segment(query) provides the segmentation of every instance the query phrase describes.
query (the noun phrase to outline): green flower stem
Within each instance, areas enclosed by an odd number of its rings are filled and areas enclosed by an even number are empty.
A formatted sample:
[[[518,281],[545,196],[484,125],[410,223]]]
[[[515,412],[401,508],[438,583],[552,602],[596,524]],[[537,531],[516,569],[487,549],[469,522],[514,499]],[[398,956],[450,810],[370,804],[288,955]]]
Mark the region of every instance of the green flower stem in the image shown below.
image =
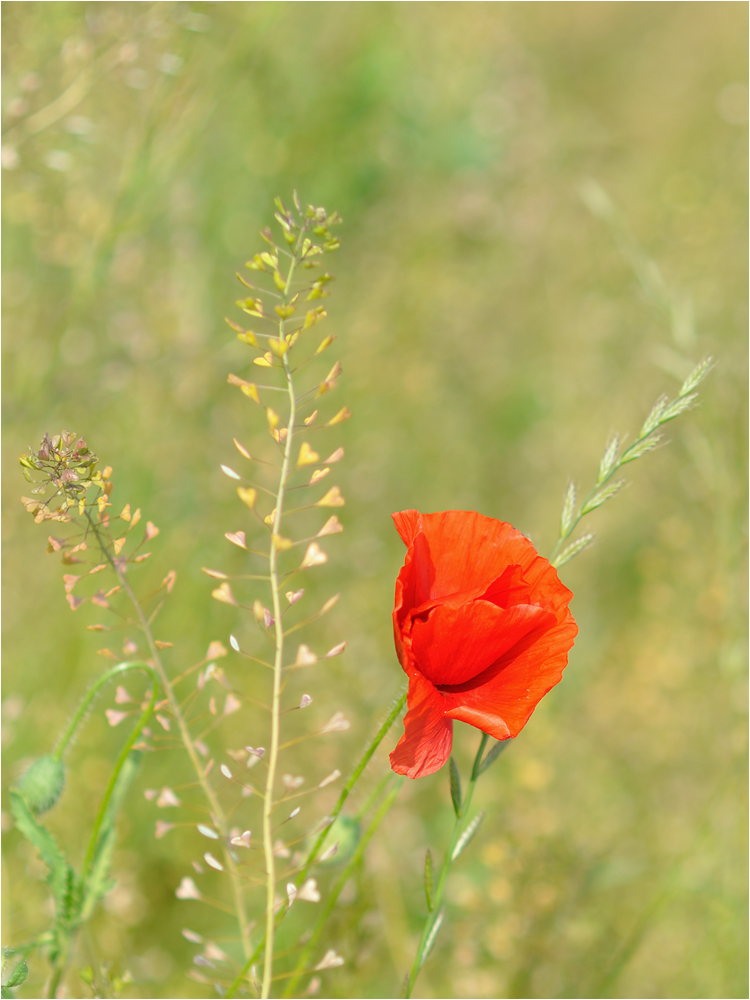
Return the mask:
[[[351,858],[329,890],[326,900],[319,912],[310,937],[298,960],[297,965],[283,995],[288,998],[293,996],[296,987],[303,975],[314,970],[307,968],[314,950],[325,926],[346,883],[361,862],[365,851],[372,837],[392,806],[405,779],[400,776],[393,780],[394,776],[389,774],[387,781],[391,786],[361,838],[357,848]]]
[[[102,824],[119,776],[129,754],[140,735],[155,706],[159,689],[158,678],[154,669],[144,663],[137,666],[148,673],[154,681],[151,696],[137,723],[123,747],[113,769],[94,822],[88,847],[84,858],[81,876],[83,882],[87,874],[95,853]],[[119,667],[129,669],[132,664],[120,664]],[[114,667],[110,674],[119,669]]]
[[[360,760],[343,789],[331,814],[310,851],[306,861],[296,880],[297,887],[304,881],[326,836],[359,778],[406,703],[407,694],[405,690],[387,716],[373,740],[366,748]],[[252,965],[258,960],[266,944],[263,939],[258,945],[229,987],[225,995],[227,999],[235,997],[237,991]],[[276,916],[275,924],[278,925],[288,912],[288,908],[282,908]]]
[[[141,670],[149,673],[153,676],[155,683],[159,682],[151,666],[141,661],[128,661],[119,664],[107,671],[92,684],[84,696],[76,712],[67,728],[62,734],[52,755],[60,760],[63,756],[77,729],[85,717],[92,702],[104,685],[114,677],[132,670]]]
[[[111,566],[136,613],[140,627],[146,639],[151,656],[151,663],[159,678],[162,687],[168,698],[170,709],[177,723],[182,741],[219,830],[225,867],[231,882],[244,956],[249,957],[252,949],[250,930],[243,893],[243,883],[236,863],[229,848],[229,825],[221,803],[206,774],[185,718],[162,661],[152,633],[149,620],[128,582],[124,573],[120,570],[101,536],[98,525],[87,510],[87,518],[104,556]]]
[[[159,691],[159,682],[157,674],[151,666],[141,661],[126,661],[108,670],[92,684],[82,700],[76,713],[58,743],[54,756],[61,759],[96,695],[107,682],[132,670],[139,670],[148,674],[153,682],[151,696],[138,721],[120,752],[111,774],[94,821],[81,872],[81,883],[84,883],[96,850],[103,822],[120,774],[129,754],[140,735],[155,706]],[[64,943],[55,963],[47,994],[51,998],[56,997],[62,978],[66,970],[78,928],[73,926],[65,936]]]
[[[463,830],[464,822],[470,807],[484,751],[489,737],[483,733],[473,766],[470,780],[456,820],[435,892],[432,910],[425,923],[412,967],[402,996],[407,998],[411,997],[417,977],[426,958],[425,948],[436,921],[440,916],[440,910],[445,884],[453,862],[453,854]]]
[[[330,828],[340,813],[351,791],[393,723],[405,706],[408,691],[404,691],[392,708],[373,740],[366,748],[358,764],[343,789],[333,811],[330,816],[330,820],[320,832],[297,879],[298,885],[305,879],[314,862],[317,853],[324,841]]]
[[[261,998],[268,998],[272,987],[275,919],[274,911],[276,878],[272,818],[274,804],[274,789],[278,759],[280,738],[281,697],[283,686],[284,632],[278,566],[278,551],[274,538],[280,535],[286,487],[290,472],[296,412],[295,392],[287,352],[282,358],[289,400],[289,416],[278,490],[269,555],[269,569],[275,631],[275,650],[271,712],[271,733],[262,823],[266,879],[265,939]],[[289,268],[282,299],[283,305],[287,304],[289,290],[305,228],[302,227]],[[284,319],[279,320],[279,340],[284,343]]]
[[[54,1000],[57,996],[57,992],[66,969],[71,948],[70,947],[73,936],[73,934],[68,934],[65,938],[64,944],[62,945],[47,988],[47,995],[48,1000]]]

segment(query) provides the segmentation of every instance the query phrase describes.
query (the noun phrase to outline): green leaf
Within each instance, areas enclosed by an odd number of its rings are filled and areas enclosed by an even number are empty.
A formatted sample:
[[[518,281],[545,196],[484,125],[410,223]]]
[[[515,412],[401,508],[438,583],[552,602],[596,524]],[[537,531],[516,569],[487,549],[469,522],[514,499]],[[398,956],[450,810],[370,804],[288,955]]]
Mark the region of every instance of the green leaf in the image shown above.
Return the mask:
[[[472,840],[483,820],[485,815],[484,810],[475,816],[461,835],[454,849],[451,857],[451,861],[455,861]]]
[[[428,934],[420,960],[420,969],[425,962],[433,948],[439,931],[445,916],[445,909],[443,908],[438,914],[435,919]]]
[[[82,920],[88,920],[98,901],[112,889],[114,882],[110,877],[110,866],[116,840],[116,818],[128,788],[143,756],[142,752],[133,750],[128,755],[117,778],[100,831],[89,871],[86,876],[83,889]]]
[[[26,961],[22,960],[17,966],[9,978],[4,985],[5,987],[12,988],[20,985],[24,982],[28,975],[28,967]]]
[[[55,901],[57,917],[62,924],[71,925],[76,923],[80,909],[80,887],[74,872],[52,834],[43,826],[37,822],[22,795],[16,790],[10,790],[11,810],[18,829],[34,846],[49,869],[49,874],[46,879],[49,884]]]
[[[351,859],[359,843],[361,836],[360,822],[357,818],[341,814],[329,828],[324,839],[318,848],[316,865],[325,868],[341,866]],[[307,852],[311,851],[319,836],[314,834],[307,839],[306,848]],[[326,857],[328,851],[338,844],[336,852]]]
[[[509,740],[498,741],[492,746],[479,767],[478,773],[480,774],[484,772],[510,744],[511,741]]]
[[[52,755],[46,755],[35,760],[19,782],[18,790],[23,796],[33,814],[38,815],[48,810],[58,801],[63,790],[65,781],[65,773],[63,761]]]
[[[428,848],[427,853],[426,851],[424,877],[425,891],[428,910],[432,912],[434,905],[434,872],[431,852]]]
[[[449,764],[450,778],[450,792],[456,818],[460,816],[462,799],[461,784],[460,775],[457,766],[453,757],[451,755]]]

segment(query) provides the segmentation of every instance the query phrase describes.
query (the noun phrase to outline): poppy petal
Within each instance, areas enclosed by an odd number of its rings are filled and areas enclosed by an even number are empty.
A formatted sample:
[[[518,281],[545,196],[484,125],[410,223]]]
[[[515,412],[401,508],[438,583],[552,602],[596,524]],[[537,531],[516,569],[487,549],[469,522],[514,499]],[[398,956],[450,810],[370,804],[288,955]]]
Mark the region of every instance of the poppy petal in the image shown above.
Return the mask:
[[[418,674],[410,679],[407,702],[408,708],[404,720],[405,732],[390,756],[391,768],[397,773],[413,778],[429,775],[442,767],[450,755],[452,744],[452,720],[444,715],[445,702],[443,696],[426,680]]]
[[[504,572],[509,563],[520,561],[509,557],[507,545],[514,535],[535,554],[530,542],[510,525],[471,511],[449,511],[438,513],[419,515],[419,525],[427,543],[435,572],[433,587],[428,597],[443,597],[451,594],[479,589],[481,594]],[[414,526],[414,520],[411,516],[408,521],[413,543],[417,536]]]
[[[435,576],[435,570],[424,535],[419,531],[410,547],[403,566],[397,579],[394,621],[400,626],[409,610],[422,604],[429,599]]]
[[[503,572],[487,589],[481,596],[485,600],[503,608],[507,608],[519,605],[532,603],[530,587],[524,576],[522,567],[518,564],[508,565]]]
[[[578,629],[572,615],[567,611],[564,620],[543,633],[525,649],[510,651],[487,671],[488,679],[483,683],[466,686],[460,691],[443,691],[447,702],[446,713],[449,717],[466,722],[499,739],[507,738],[497,733],[505,729],[510,736],[516,736],[525,725],[539,701],[560,680]]]
[[[413,509],[411,509],[393,513],[392,516],[397,530],[405,545],[410,547],[416,535],[420,530],[420,520],[422,516],[419,512]]]
[[[431,609],[425,620],[415,619],[411,630],[413,658],[420,672],[435,685],[457,685],[466,683],[488,668],[533,630],[544,626],[551,627],[555,622],[554,615],[537,606],[521,605],[508,609],[501,608],[484,599],[458,605],[444,604]]]

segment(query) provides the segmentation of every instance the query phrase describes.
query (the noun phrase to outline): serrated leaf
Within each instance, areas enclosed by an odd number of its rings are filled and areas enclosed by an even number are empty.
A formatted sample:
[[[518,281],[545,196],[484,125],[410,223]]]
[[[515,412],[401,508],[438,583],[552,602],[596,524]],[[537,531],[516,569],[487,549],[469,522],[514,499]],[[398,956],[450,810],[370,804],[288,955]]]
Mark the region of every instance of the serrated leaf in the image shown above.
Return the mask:
[[[481,764],[478,773],[480,774],[484,772],[497,758],[510,744],[511,741],[509,740],[498,741],[491,747]]]
[[[557,557],[552,564],[555,568],[559,568],[568,562],[575,556],[591,545],[595,537],[594,533],[588,533],[577,540],[565,548]]]
[[[459,818],[461,810],[462,796],[460,775],[457,766],[453,757],[451,755],[449,763],[450,785],[450,792],[455,814]]]
[[[420,960],[420,969],[428,957],[433,948],[439,931],[444,919],[445,913],[445,909],[441,909],[434,921],[431,927],[424,946]]]
[[[143,755],[141,751],[132,750],[128,755],[119,774],[104,817],[90,867],[83,886],[82,919],[87,920],[99,900],[110,891],[114,884],[109,874],[116,838],[116,819],[128,788],[137,770]]]
[[[572,480],[568,486],[565,496],[561,515],[560,534],[561,539],[565,537],[573,524],[576,500],[576,489],[575,484]]]
[[[585,504],[581,510],[582,515],[589,513],[600,506],[609,499],[621,490],[625,484],[625,480],[618,480],[608,484],[594,494]]]
[[[28,966],[25,960],[22,960],[17,966],[7,981],[3,986],[9,988],[13,988],[22,984],[28,976]]]
[[[611,473],[615,467],[617,460],[617,455],[619,447],[619,435],[615,435],[607,447],[600,463],[597,483],[602,483]]]
[[[427,905],[429,911],[432,912],[434,907],[434,872],[431,851],[428,849],[426,853],[425,861],[424,880]]]
[[[485,816],[485,812],[483,810],[473,818],[461,835],[458,840],[451,856],[451,861],[455,861],[468,845],[475,835]]]
[[[17,790],[10,790],[11,809],[17,828],[32,844],[50,871],[46,879],[52,892],[59,921],[68,924],[75,922],[79,907],[79,888],[75,874],[53,835],[43,826],[37,822],[22,795]]]

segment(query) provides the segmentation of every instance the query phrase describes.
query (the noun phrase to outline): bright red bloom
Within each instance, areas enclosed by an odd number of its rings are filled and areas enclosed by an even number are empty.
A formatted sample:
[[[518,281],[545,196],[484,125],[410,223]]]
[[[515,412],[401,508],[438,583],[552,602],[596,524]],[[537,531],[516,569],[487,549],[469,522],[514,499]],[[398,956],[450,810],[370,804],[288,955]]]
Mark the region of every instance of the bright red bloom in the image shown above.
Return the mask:
[[[573,595],[560,581],[553,566],[537,553],[531,542],[509,524],[472,512],[456,511],[428,514],[408,510],[393,514],[397,530],[409,550],[397,580],[393,618],[397,654],[409,681],[405,733],[390,756],[392,770],[416,779],[442,768],[451,753],[453,719],[461,720],[500,740],[517,736],[540,700],[560,679],[578,628],[567,606]]]

